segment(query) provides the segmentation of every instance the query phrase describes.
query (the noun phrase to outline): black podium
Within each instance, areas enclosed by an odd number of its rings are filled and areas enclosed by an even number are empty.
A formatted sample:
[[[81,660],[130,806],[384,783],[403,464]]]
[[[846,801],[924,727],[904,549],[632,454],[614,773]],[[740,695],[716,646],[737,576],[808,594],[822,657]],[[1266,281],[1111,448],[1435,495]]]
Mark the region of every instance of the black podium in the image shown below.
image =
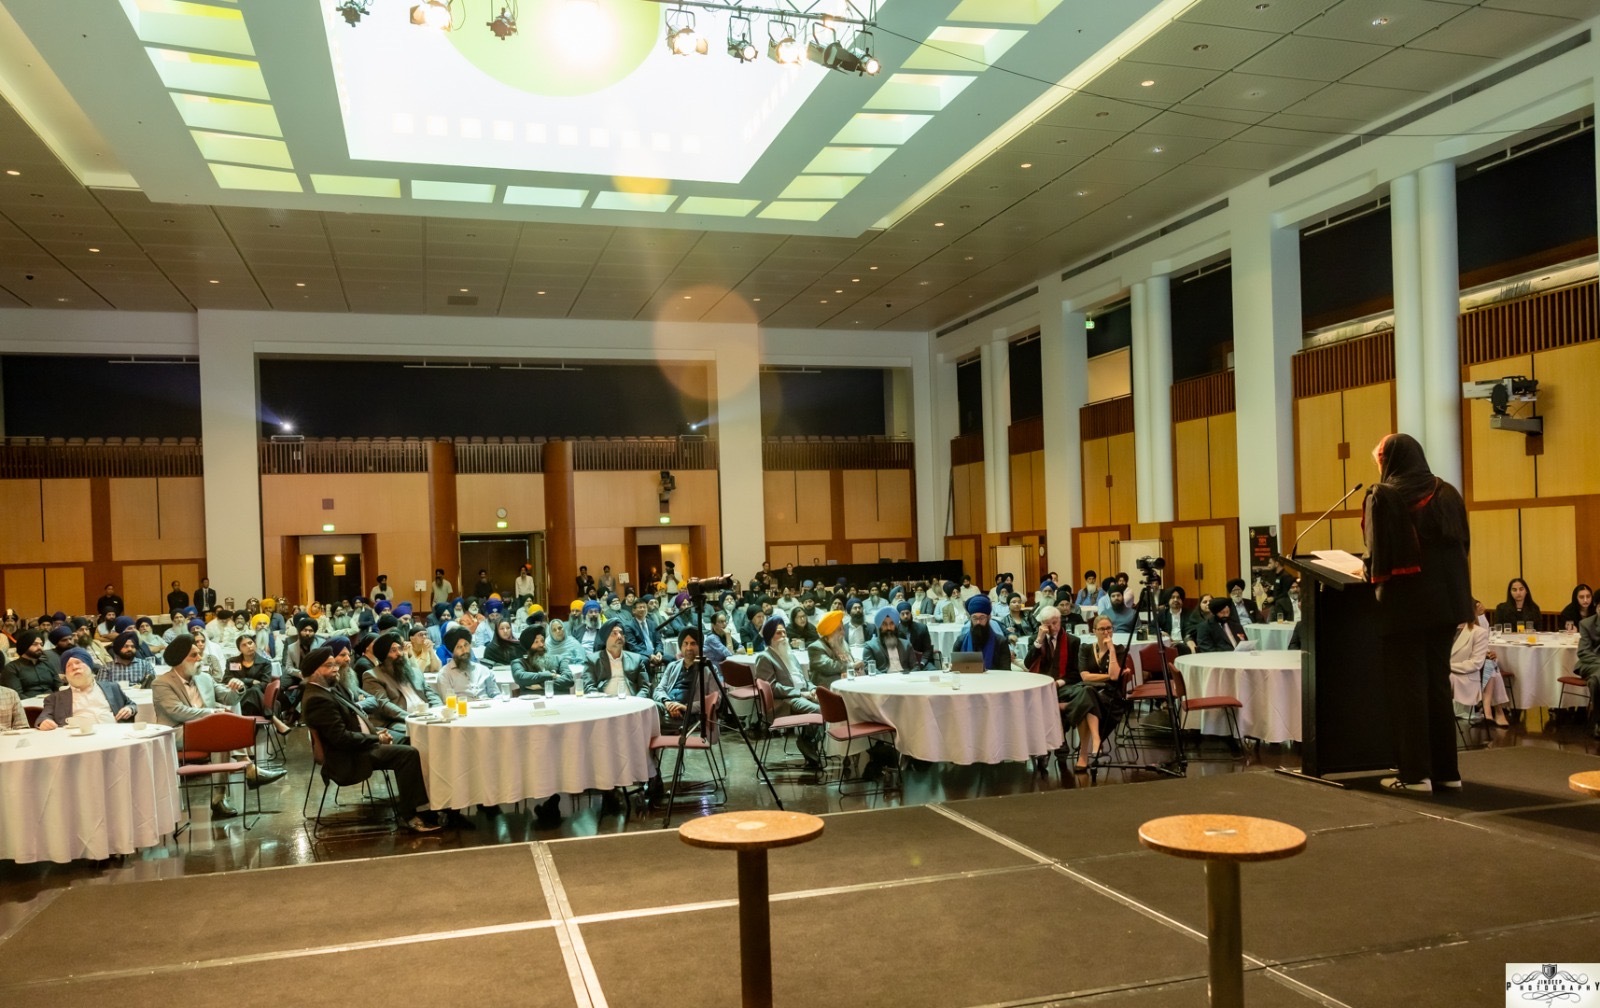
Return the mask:
[[[1283,560],[1284,566],[1300,577],[1302,668],[1302,774],[1313,777],[1391,768],[1395,762],[1378,643],[1378,612],[1374,586],[1363,579],[1336,572],[1303,557]]]

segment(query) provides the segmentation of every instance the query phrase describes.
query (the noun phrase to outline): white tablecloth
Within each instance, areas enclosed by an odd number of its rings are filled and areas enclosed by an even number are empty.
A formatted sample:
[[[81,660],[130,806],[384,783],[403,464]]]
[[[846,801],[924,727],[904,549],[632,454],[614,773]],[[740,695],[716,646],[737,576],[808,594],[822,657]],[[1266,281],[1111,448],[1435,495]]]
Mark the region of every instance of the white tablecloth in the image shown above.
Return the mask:
[[[1183,676],[1187,695],[1191,697],[1230,695],[1240,700],[1243,706],[1238,715],[1241,734],[1268,742],[1301,741],[1301,651],[1226,652],[1180,655],[1177,665]],[[1200,729],[1203,734],[1228,735],[1229,731],[1225,711],[1202,711]],[[1187,715],[1186,724],[1195,716]]]
[[[0,859],[24,863],[48,860],[63,863],[82,858],[99,860],[154,844],[177,827],[180,809],[174,732],[157,728],[138,734],[128,725],[100,725],[92,735],[80,736],[61,730],[0,736]]]
[[[123,690],[130,700],[137,705],[138,711],[135,717],[135,722],[155,723],[151,690],[125,686]],[[23,708],[39,710],[43,708],[43,699],[39,697],[34,697],[23,701]]]
[[[943,622],[930,622],[925,624],[929,634],[931,645],[943,658],[947,665],[950,660],[955,642],[965,628],[966,624],[958,622],[947,623]]]
[[[518,699],[471,709],[467,717],[448,724],[408,722],[409,738],[420,754],[432,809],[461,808],[474,804],[501,804],[590,789],[629,786],[648,780],[652,767],[648,741],[660,728],[656,706],[644,698],[597,698],[558,696],[544,702],[556,715],[536,716],[533,701]]]
[[[896,747],[904,754],[923,760],[967,764],[1026,760],[1032,756],[1048,754],[1062,745],[1063,737],[1054,682],[1047,677],[1025,672],[991,671],[980,674],[960,674],[958,691],[943,682],[928,682],[928,673],[889,674],[841,680],[835,684],[853,721],[879,721],[896,727]]]
[[[1538,645],[1528,646],[1525,635],[1512,639],[1491,638],[1490,649],[1496,653],[1499,666],[1503,673],[1512,673],[1515,681],[1508,683],[1512,691],[1515,706],[1520,709],[1559,706],[1561,685],[1557,682],[1559,676],[1574,674],[1577,658],[1577,637],[1560,634],[1535,634]]]
[[[1243,626],[1248,639],[1255,643],[1257,650],[1272,651],[1286,650],[1292,637],[1295,624],[1286,622],[1280,623],[1248,623]]]

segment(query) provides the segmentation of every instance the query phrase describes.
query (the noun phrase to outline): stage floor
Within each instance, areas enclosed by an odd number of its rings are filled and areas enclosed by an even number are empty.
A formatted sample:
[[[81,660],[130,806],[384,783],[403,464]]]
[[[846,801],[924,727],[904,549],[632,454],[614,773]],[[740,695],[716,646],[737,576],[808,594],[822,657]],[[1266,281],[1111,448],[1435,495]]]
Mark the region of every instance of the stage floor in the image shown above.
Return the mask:
[[[1306,853],[1287,861],[1242,866],[1249,1005],[1452,1006],[1502,1004],[1506,962],[1587,962],[1599,958],[1600,805],[1564,790],[1567,774],[1600,767],[1598,758],[1547,750],[1507,749],[1463,753],[1464,793],[1429,797],[1378,793],[1374,777],[1342,791],[1264,771],[836,814],[819,841],[771,853],[775,991],[778,1005],[903,1006],[1045,1005],[1198,1006],[1206,1004],[1203,866],[1142,850],[1135,831],[1148,818],[1186,812],[1240,813],[1288,821],[1311,834]],[[0,1002],[10,1007],[177,1003],[194,1008],[287,997],[303,1008],[394,998],[421,1005],[466,999],[476,1006],[639,1005],[735,1006],[739,1001],[733,856],[688,847],[666,832],[613,835],[59,890],[0,939]]]

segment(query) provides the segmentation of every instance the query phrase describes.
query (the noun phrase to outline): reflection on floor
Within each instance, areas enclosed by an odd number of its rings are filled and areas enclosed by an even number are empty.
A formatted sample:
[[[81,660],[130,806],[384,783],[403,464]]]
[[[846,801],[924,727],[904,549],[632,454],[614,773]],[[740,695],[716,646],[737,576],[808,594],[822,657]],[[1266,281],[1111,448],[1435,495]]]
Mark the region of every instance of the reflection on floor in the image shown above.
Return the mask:
[[[1290,860],[1243,866],[1246,997],[1258,1007],[1499,1004],[1510,963],[1563,963],[1581,971],[1600,939],[1600,913],[1586,884],[1600,864],[1600,804],[1565,790],[1566,775],[1600,766],[1595,756],[1554,746],[1506,745],[1462,755],[1466,791],[1426,796],[1382,791],[1376,774],[1351,778],[1338,790],[1268,772],[1191,774],[1189,778],[1066,790],[1007,773],[956,780],[950,771],[927,773],[920,804],[827,815],[825,832],[810,843],[771,854],[774,987],[781,1004],[963,1008],[978,1005],[1205,1005],[1205,885],[1201,865],[1141,849],[1136,826],[1153,817],[1198,810],[1282,819],[1308,832],[1307,850]],[[239,1002],[239,991],[290,989],[302,1008],[342,1007],[383,977],[417,1004],[443,1003],[467,995],[479,1006],[737,1005],[735,869],[729,854],[687,847],[671,831],[637,829],[599,837],[508,843],[518,817],[504,816],[492,831],[482,819],[471,835],[498,843],[428,842],[413,856],[337,858],[281,871],[214,872],[148,882],[49,889],[6,931],[0,1002],[11,1008],[169,1002],[221,1007]],[[1003,790],[1000,796],[951,800],[947,788]]]
[[[563,819],[557,828],[538,828],[528,807],[511,808],[495,818],[475,809],[469,830],[448,830],[422,837],[399,833],[313,843],[300,812],[310,775],[310,756],[303,732],[289,736],[286,778],[262,791],[266,815],[248,832],[239,818],[211,825],[204,805],[195,808],[195,825],[176,840],[104,866],[90,863],[17,865],[0,861],[0,937],[10,933],[41,894],[67,887],[435,851],[661,829],[661,814],[604,814],[596,794],[562,799]],[[815,813],[911,806],[993,796],[1061,791],[1064,782],[1053,766],[1046,775],[1027,765],[1016,763],[993,766],[937,765],[905,769],[901,793],[840,798],[835,790],[821,788],[817,775],[794,770],[774,772],[776,790],[786,808]],[[1299,766],[1296,749],[1265,745],[1238,760],[1216,740],[1209,740],[1187,770],[1189,778]],[[1497,747],[1534,747],[1593,754],[1597,750],[1585,726],[1544,726],[1539,731],[1472,729],[1473,740]],[[771,797],[757,777],[746,749],[730,736],[723,746],[730,769],[728,809],[772,807]],[[1157,779],[1145,771],[1113,770],[1098,776],[1095,788],[1116,788]],[[681,804],[675,820],[713,810]],[[689,764],[690,776],[703,771],[698,757]],[[1157,751],[1146,757],[1161,760],[1167,754]],[[1077,777],[1078,788],[1089,786],[1087,778]],[[320,780],[311,794],[313,808]]]

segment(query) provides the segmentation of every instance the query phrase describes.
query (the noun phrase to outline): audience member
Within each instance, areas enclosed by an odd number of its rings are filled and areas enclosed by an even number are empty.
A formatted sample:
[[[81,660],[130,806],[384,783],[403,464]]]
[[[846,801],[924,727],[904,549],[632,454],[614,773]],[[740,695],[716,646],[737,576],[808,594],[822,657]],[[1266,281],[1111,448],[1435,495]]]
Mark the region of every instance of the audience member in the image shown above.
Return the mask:
[[[868,675],[921,670],[928,668],[928,655],[915,652],[900,634],[899,614],[895,608],[884,606],[874,614],[875,636],[864,645],[862,654]]]
[[[46,653],[45,643],[46,633],[36,629],[19,631],[16,639],[17,657],[5,665],[0,675],[0,685],[15,691],[24,699],[46,695],[64,686],[56,653]]]
[[[987,670],[1009,669],[1012,665],[1012,656],[1005,636],[990,625],[992,604],[986,595],[973,595],[966,600],[964,607],[969,623],[952,646],[953,653],[978,652],[983,656],[983,667]]]
[[[756,659],[752,671],[755,678],[769,682],[772,688],[773,708],[765,713],[769,719],[795,714],[819,713],[815,690],[804,669],[790,649],[785,629],[781,621],[775,619],[766,622],[762,630],[766,647]],[[820,747],[821,725],[804,727],[798,731],[796,742],[809,769],[820,769],[822,765]]]
[[[1505,686],[1489,646],[1489,632],[1475,619],[1484,612],[1483,604],[1474,599],[1475,618],[1459,625],[1453,642],[1451,660],[1451,682],[1454,701],[1470,711],[1481,711],[1481,720],[1492,723],[1499,727],[1510,727],[1503,709],[1510,703]]]
[[[584,672],[583,686],[585,691],[628,696],[648,696],[649,681],[643,660],[638,654],[625,650],[625,632],[621,623],[612,619],[600,628],[599,638],[603,646],[589,661]]]
[[[1094,620],[1092,640],[1081,643],[1077,671],[1079,689],[1070,690],[1063,712],[1064,718],[1079,730],[1079,741],[1076,769],[1087,770],[1089,760],[1099,752],[1102,739],[1112,732],[1123,711],[1123,679],[1129,671],[1126,648],[1114,643],[1112,621],[1104,614]]]
[[[1597,608],[1592,590],[1588,584],[1580,583],[1573,589],[1570,602],[1563,610],[1560,616],[1560,625],[1566,632],[1574,632],[1582,621],[1596,614]]]
[[[1527,582],[1519,576],[1508,581],[1506,600],[1495,608],[1493,620],[1494,624],[1533,628],[1538,626],[1540,619],[1540,608],[1534,600]]]
[[[72,648],[62,655],[68,688],[44,695],[42,709],[35,726],[38,730],[49,730],[68,723],[71,717],[90,718],[96,723],[132,722],[137,714],[137,705],[127,697],[119,683],[112,681],[97,681],[91,657],[84,649]]]

